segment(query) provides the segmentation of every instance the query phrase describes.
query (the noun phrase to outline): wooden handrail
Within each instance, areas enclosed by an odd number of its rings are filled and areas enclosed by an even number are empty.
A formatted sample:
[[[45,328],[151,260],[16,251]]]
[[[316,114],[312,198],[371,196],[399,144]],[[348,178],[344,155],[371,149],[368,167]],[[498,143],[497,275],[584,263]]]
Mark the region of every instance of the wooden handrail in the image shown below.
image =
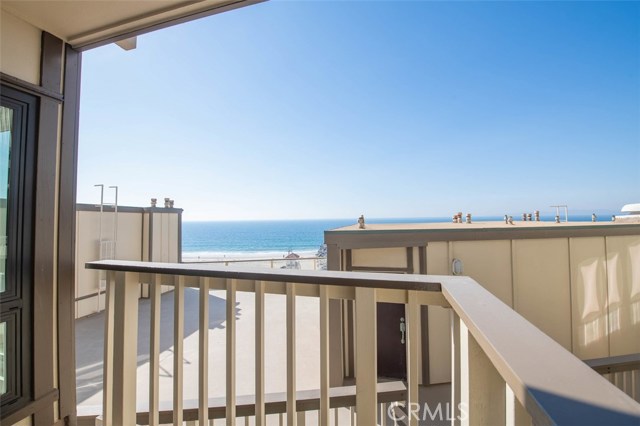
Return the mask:
[[[461,277],[445,276],[434,276],[403,274],[332,271],[317,271],[256,268],[237,266],[231,266],[150,262],[115,260],[103,260],[85,263],[87,269],[112,271],[146,273],[183,276],[221,278],[277,282],[291,282],[304,284],[327,285],[405,290],[413,290],[437,292],[441,292],[441,282],[456,283]]]
[[[600,425],[604,424],[635,425],[640,424],[640,405],[623,392],[612,385],[583,362],[488,291],[469,278],[454,285],[443,282],[443,294],[455,312],[464,322],[470,333],[515,395],[532,417],[534,424],[581,425]]]

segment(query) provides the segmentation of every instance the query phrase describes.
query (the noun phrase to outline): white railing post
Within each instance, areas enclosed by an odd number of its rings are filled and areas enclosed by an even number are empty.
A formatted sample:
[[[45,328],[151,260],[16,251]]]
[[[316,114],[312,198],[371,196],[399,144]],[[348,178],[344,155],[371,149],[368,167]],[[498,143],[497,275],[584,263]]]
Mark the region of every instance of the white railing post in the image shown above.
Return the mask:
[[[264,349],[265,344],[264,337],[265,301],[265,283],[262,281],[255,281],[255,422],[256,426],[263,426],[266,424],[265,407],[265,393]]]
[[[226,279],[226,290],[226,422],[227,426],[236,426],[236,279]]]
[[[160,342],[161,289],[161,280],[159,274],[153,274],[150,280],[149,286],[150,308],[150,339],[149,354],[150,358],[149,369],[149,422],[150,426],[159,426],[159,364]]]
[[[471,425],[482,424],[501,425],[505,424],[505,405],[504,390],[505,382],[495,368],[473,336],[467,330],[468,336],[468,356],[470,416],[469,421]]]
[[[322,284],[320,287],[320,373],[320,401],[319,424],[325,426],[329,426],[329,306],[328,287]]]
[[[505,383],[505,418],[506,416],[505,422],[506,426],[532,426],[532,421],[531,417],[515,396],[513,391],[507,383]]]
[[[406,345],[407,355],[407,368],[408,366],[407,377],[408,380],[407,387],[408,392],[407,397],[407,412],[409,416],[409,426],[417,426],[419,418],[413,415],[412,407],[419,406],[419,354],[420,316],[420,307],[417,302],[417,291],[408,291],[407,318],[406,322],[407,330],[407,341]],[[417,411],[422,414],[422,408]]]
[[[287,299],[286,305],[287,337],[287,422],[288,426],[296,426],[296,422],[297,418],[296,413],[296,288],[294,283],[287,283],[286,297]]]
[[[111,424],[115,425],[136,424],[136,387],[137,353],[138,309],[138,274],[129,272],[115,272],[115,283],[109,283],[111,294],[109,298],[110,309],[113,313],[113,362],[111,372],[112,376],[112,395],[111,399],[112,409]]]
[[[468,414],[466,413],[462,413],[460,408],[467,408],[462,406],[461,383],[461,364],[460,360],[461,356],[461,337],[460,328],[461,320],[457,314],[451,309],[450,311],[451,321],[451,408],[451,422],[452,426],[458,426],[462,425],[461,418]]]
[[[356,324],[356,343],[355,352],[356,360],[355,365],[356,375],[356,408],[359,425],[375,425],[377,420],[377,344],[376,289],[357,287],[355,296]]]
[[[173,379],[173,422],[174,426],[183,426],[183,356],[184,334],[184,294],[185,276],[180,276],[175,280],[174,295],[174,348]]]
[[[209,346],[208,342],[209,324],[209,297],[210,279],[202,277],[199,280],[199,347],[198,392],[199,408],[198,423],[203,426],[208,420],[208,364]]]
[[[103,370],[103,410],[102,417],[103,425],[112,425],[113,397],[113,360],[114,342],[113,338],[114,324],[114,312],[113,305],[115,281],[115,277],[116,273],[112,271],[108,271],[106,275],[105,310],[104,311],[104,335]]]

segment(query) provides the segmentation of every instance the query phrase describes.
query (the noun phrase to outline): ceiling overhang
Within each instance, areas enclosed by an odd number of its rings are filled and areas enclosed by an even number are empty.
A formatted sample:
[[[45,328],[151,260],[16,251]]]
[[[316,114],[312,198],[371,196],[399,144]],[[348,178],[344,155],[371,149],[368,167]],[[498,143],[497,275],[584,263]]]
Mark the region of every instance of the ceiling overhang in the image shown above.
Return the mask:
[[[122,0],[118,1],[92,0],[36,0],[32,1],[16,0],[2,0],[1,4],[3,9],[27,22],[62,39],[78,50],[84,50],[128,39],[159,29],[261,2],[266,0]]]

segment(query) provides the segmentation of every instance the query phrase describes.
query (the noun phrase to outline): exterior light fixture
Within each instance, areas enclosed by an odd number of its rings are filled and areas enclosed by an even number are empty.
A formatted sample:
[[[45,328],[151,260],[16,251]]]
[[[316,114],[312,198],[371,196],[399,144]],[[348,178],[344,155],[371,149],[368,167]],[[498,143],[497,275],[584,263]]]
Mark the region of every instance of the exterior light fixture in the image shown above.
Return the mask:
[[[456,276],[462,275],[463,273],[463,265],[462,260],[458,259],[459,258],[454,258],[452,261],[452,274]]]

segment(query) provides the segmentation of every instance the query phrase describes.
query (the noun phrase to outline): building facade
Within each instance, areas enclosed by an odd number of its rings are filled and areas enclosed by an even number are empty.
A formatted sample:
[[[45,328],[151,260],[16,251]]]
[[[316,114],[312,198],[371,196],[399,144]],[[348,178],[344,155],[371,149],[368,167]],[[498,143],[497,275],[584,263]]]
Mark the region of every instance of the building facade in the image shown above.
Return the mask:
[[[509,223],[369,224],[362,230],[356,225],[325,232],[325,239],[328,249],[329,268],[334,270],[391,272],[407,274],[468,275],[564,347],[583,360],[620,356],[640,353],[640,223],[582,222],[556,223],[528,221]],[[424,307],[421,335],[423,355],[422,378],[424,383],[434,384],[451,381],[451,329],[449,309],[436,306]],[[401,319],[406,317],[403,305],[378,305],[378,322],[391,325],[390,329],[378,331],[379,370],[387,368],[382,364],[385,357],[391,361],[403,358],[400,329]],[[344,309],[344,320],[350,322],[350,309]],[[348,358],[344,363],[348,365],[354,361]],[[342,345],[350,345],[348,338]]]

